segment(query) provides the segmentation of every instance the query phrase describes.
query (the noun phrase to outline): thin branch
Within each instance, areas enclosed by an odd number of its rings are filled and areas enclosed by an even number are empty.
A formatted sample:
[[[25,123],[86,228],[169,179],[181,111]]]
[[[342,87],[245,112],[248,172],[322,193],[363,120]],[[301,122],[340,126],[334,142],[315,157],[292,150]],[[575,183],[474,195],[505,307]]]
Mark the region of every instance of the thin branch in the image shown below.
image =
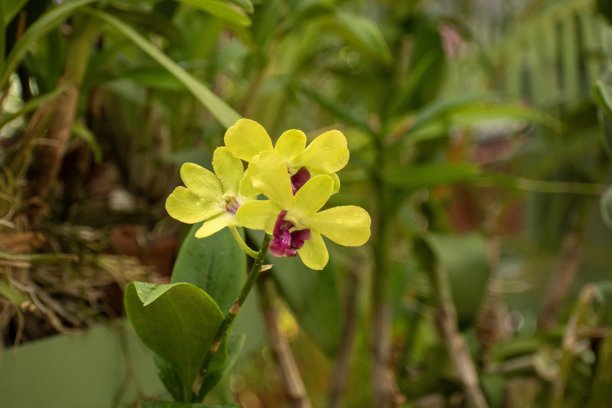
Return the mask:
[[[457,315],[453,301],[446,271],[439,265],[433,265],[431,270],[432,280],[436,297],[437,309],[435,320],[438,330],[446,345],[451,362],[461,383],[467,399],[468,405],[473,408],[487,408],[488,405],[483,392],[480,386],[479,379],[476,368],[464,339],[458,330]]]
[[[334,370],[332,375],[329,396],[329,408],[338,408],[341,406],[342,396],[345,390],[350,368],[351,357],[356,331],[357,324],[358,302],[357,294],[361,285],[361,280],[358,273],[349,269],[348,273],[345,309],[345,317],[343,330],[340,347]]]
[[[559,257],[558,266],[551,276],[544,302],[544,305],[538,323],[538,330],[548,330],[555,324],[560,308],[567,296],[579,268],[582,256],[582,241],[580,232],[574,229],[567,233],[563,242],[561,253]]]
[[[295,408],[312,408],[311,403],[306,392],[305,386],[301,377],[286,337],[280,331],[277,322],[275,310],[271,300],[271,282],[267,279],[261,279],[258,283],[260,306],[263,316],[270,349],[272,350],[283,385],[284,391],[290,405]]]
[[[269,247],[270,242],[272,238],[270,235],[266,234],[261,245],[259,253],[253,265],[250,273],[238,296],[229,310],[216,333],[209,350],[206,356],[196,382],[196,386],[200,389],[197,396],[197,400],[200,401],[206,396],[201,394],[206,391],[202,385],[207,370],[214,356],[218,351],[223,341],[226,337],[230,327],[260,274],[264,268],[263,263]]]

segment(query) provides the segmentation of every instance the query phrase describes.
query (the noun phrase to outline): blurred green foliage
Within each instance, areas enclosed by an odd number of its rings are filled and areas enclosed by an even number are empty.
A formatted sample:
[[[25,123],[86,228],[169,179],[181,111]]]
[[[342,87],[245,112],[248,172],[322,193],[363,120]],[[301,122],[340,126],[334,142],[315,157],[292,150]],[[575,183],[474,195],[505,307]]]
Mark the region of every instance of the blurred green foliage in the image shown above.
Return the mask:
[[[241,116],[258,120],[275,138],[288,128],[304,129],[312,137],[331,127],[342,129],[348,140],[352,159],[340,175],[343,188],[330,204],[355,203],[369,209],[374,221],[370,245],[356,249],[330,247],[333,261],[325,271],[310,271],[289,259],[270,259],[279,308],[286,312],[280,324],[291,341],[314,406],[322,406],[336,394],[346,407],[422,406],[428,400],[439,406],[478,406],[479,391],[490,406],[529,407],[602,407],[612,399],[609,368],[612,363],[609,230],[601,227],[612,219],[610,181],[612,27],[607,1],[569,0],[520,2],[341,0],[237,0],[39,1],[7,0],[0,3],[0,85],[2,89],[0,128],[3,196],[0,205],[0,231],[38,229],[28,203],[40,193],[31,182],[32,169],[44,162],[35,146],[55,130],[53,118],[66,118],[70,139],[60,141],[63,163],[53,171],[52,194],[39,197],[47,210],[43,225],[82,224],[100,228],[127,222],[140,223],[153,230],[169,225],[162,202],[178,181],[178,166],[188,160],[205,166],[227,127]],[[225,311],[244,276],[246,263],[225,238],[200,241],[187,237],[179,255],[172,282],[192,282],[208,292]],[[252,368],[272,366],[271,356],[261,353],[261,316],[249,309],[249,318],[237,322],[236,331],[248,334],[241,361],[210,398],[224,402],[257,400],[264,406],[291,406],[281,395],[278,379]],[[107,196],[92,187],[92,179],[108,177],[108,167],[116,174],[111,184],[127,189],[137,204],[135,210],[120,212],[108,207]],[[462,340],[464,357],[471,361],[479,382],[472,391],[448,344],[448,335]],[[386,388],[371,384],[378,365],[390,373]],[[79,96],[69,113],[62,98],[74,84]],[[0,281],[0,292],[16,304],[22,294]],[[333,369],[343,352],[349,356],[348,370]],[[228,268],[224,276],[208,274],[211,268]],[[90,51],[77,53],[79,37]],[[220,288],[226,300],[211,293]],[[287,334],[295,324],[298,335]],[[381,361],[374,350],[386,352]]]

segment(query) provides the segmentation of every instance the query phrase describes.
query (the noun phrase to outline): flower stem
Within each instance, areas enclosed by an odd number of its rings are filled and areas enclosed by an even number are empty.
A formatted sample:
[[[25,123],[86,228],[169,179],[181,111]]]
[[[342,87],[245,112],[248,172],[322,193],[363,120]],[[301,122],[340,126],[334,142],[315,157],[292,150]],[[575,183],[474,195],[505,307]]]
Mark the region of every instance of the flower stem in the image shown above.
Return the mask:
[[[236,316],[240,310],[242,305],[253,287],[263,268],[263,263],[269,247],[272,236],[266,234],[264,238],[259,251],[247,279],[240,292],[221,324],[215,336],[206,356],[201,369],[202,380],[214,356],[218,351],[222,343],[227,336],[227,333]],[[197,396],[197,401],[202,401],[207,390],[200,385],[200,390]]]
[[[259,253],[256,251],[250,248],[245,242],[237,230],[236,227],[229,227],[230,230],[235,240],[243,251],[249,256],[252,258],[257,259]]]

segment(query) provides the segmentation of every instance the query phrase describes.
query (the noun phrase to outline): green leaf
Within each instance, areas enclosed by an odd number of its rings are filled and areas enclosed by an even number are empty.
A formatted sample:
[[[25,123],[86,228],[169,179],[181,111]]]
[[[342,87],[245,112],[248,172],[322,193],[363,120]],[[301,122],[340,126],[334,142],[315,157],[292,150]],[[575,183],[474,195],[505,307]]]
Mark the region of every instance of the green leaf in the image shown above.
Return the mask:
[[[108,14],[98,10],[88,9],[88,13],[106,22],[129,39],[137,46],[182,82],[185,86],[217,119],[221,124],[227,128],[231,127],[241,116],[221,99],[213,93],[197,79],[183,69],[175,62],[145,38],[132,28],[116,18]]]
[[[44,103],[53,100],[57,96],[66,90],[70,85],[70,83],[65,83],[52,91],[36,97],[31,99],[27,102],[17,111],[13,113],[8,114],[0,120],[0,130],[8,123],[25,114],[34,110],[39,106]]]
[[[251,0],[229,0],[230,2],[235,4],[242,8],[243,9],[248,13],[252,13],[254,12],[254,8],[252,3]]]
[[[12,302],[17,306],[28,300],[27,298],[19,292],[14,289],[6,283],[0,280],[0,295],[8,299]]]
[[[158,355],[154,355],[153,359],[155,366],[157,370],[157,374],[160,379],[172,397],[176,400],[183,400],[183,388],[181,380],[178,374],[172,365]]]
[[[307,268],[302,262],[295,258],[273,258],[268,261],[273,264],[272,273],[282,296],[286,301],[301,326],[315,343],[329,356],[334,356],[338,350],[343,324],[343,314],[333,264],[331,260],[324,269],[319,271]]]
[[[4,68],[0,76],[0,88],[4,88],[11,75],[27,54],[29,50],[36,41],[45,35],[51,30],[62,23],[65,19],[85,6],[98,0],[73,0],[52,8],[35,21],[24,33],[12,49],[5,62]]]
[[[182,38],[181,32],[172,21],[170,18],[158,12],[151,10],[144,11],[132,10],[125,10],[111,7],[104,10],[126,23],[134,25],[142,29],[148,29],[158,34],[162,35],[173,44],[179,44]]]
[[[505,119],[505,120],[541,124],[556,132],[560,132],[563,128],[563,123],[551,115],[540,110],[516,104],[496,104],[494,95],[469,95],[438,100],[428,105],[417,113],[415,117],[409,116],[398,122],[391,133],[399,136],[398,141],[412,144],[439,137],[446,136],[448,128],[457,126],[464,127],[471,127],[487,121]]]
[[[165,69],[158,67],[142,67],[126,71],[120,72],[120,79],[127,79],[149,88],[162,90],[179,91],[186,90],[185,85]]]
[[[442,185],[466,182],[474,179],[481,174],[479,167],[471,163],[435,163],[431,164],[418,165],[407,167],[392,167],[387,172],[385,177],[389,185],[395,187],[413,189],[432,187]]]
[[[608,23],[612,24],[612,3],[608,0],[597,0],[596,2],[598,10],[608,21]]]
[[[203,223],[197,223],[192,226],[181,247],[174,266],[171,282],[187,282],[195,285],[206,291],[216,302],[224,313],[228,311],[237,297],[246,279],[247,264],[245,255],[235,241],[229,229],[225,228],[209,237],[200,239],[195,238],[195,232]]]
[[[230,335],[227,342],[228,358],[227,364],[221,369],[217,371],[207,373],[201,388],[200,393],[202,397],[212,390],[222,377],[224,373],[231,369],[231,368],[235,363],[242,350],[246,340],[246,334],[240,335]]]
[[[250,18],[235,8],[220,0],[179,0],[185,3],[190,4],[224,21],[244,27],[252,25]]]
[[[596,81],[593,91],[596,99],[606,115],[612,117],[612,85],[611,80],[612,74],[608,73],[602,78]]]
[[[327,28],[334,31],[363,52],[368,54],[376,58],[385,63],[389,63],[393,60],[388,47],[377,25],[370,20],[364,17],[346,12],[337,10],[334,16],[330,17],[326,17],[322,20]]]
[[[94,159],[96,163],[100,163],[102,159],[102,151],[93,134],[87,127],[79,122],[73,122],[71,127],[72,133],[86,142],[90,147],[93,153]]]
[[[24,6],[28,0],[5,0],[4,7],[4,24],[5,28],[11,21],[19,12]]]
[[[364,130],[370,134],[373,133],[368,123],[363,119],[352,114],[348,108],[341,105],[336,101],[326,97],[313,89],[304,85],[294,80],[291,84],[292,88],[315,102],[335,116],[343,121],[360,128]]]
[[[602,217],[606,225],[610,228],[612,228],[612,187],[608,187],[602,196],[600,202],[600,206]]]
[[[488,263],[486,242],[480,234],[473,234],[458,236],[430,233],[425,237],[439,266],[445,268],[448,273],[452,296],[456,309],[460,327],[466,327],[473,322],[478,312],[486,291],[490,271]]]
[[[239,404],[210,404],[190,403],[176,402],[154,401],[147,401],[142,404],[140,408],[240,408]]]
[[[191,387],[210,347],[217,331],[223,319],[223,315],[214,300],[201,289],[189,283],[178,283],[162,285],[140,282],[133,282],[127,285],[125,292],[125,307],[127,315],[136,332],[144,344],[173,367],[181,381],[183,401],[191,401],[192,395]],[[226,358],[223,352],[219,352],[220,358]],[[217,360],[217,368],[221,365]]]

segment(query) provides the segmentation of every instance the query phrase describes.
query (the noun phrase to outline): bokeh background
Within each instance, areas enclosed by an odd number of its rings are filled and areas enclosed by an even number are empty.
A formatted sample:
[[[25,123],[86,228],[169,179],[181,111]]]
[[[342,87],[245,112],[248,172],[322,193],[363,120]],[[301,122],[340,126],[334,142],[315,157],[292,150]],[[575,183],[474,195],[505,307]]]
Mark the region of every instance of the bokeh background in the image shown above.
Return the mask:
[[[70,334],[122,316],[122,289],[129,280],[168,282],[180,246],[190,228],[168,217],[163,205],[168,194],[180,183],[178,168],[186,161],[209,167],[213,151],[237,115],[260,121],[274,140],[286,129],[303,129],[311,139],[331,128],[345,133],[352,155],[348,166],[339,173],[342,189],[328,205],[355,204],[366,208],[373,218],[371,241],[361,248],[330,247],[332,263],[322,272],[309,271],[295,259],[270,260],[275,266],[266,278],[268,297],[281,338],[293,355],[308,397],[293,398],[262,317],[266,305],[252,298],[235,329],[248,335],[240,359],[209,398],[211,402],[238,402],[244,407],[440,407],[609,407],[612,400],[612,250],[611,150],[612,146],[612,8],[606,0],[402,0],[175,0],[95,1],[4,0],[0,6],[0,164],[0,320],[2,346],[8,349],[59,334]]]

